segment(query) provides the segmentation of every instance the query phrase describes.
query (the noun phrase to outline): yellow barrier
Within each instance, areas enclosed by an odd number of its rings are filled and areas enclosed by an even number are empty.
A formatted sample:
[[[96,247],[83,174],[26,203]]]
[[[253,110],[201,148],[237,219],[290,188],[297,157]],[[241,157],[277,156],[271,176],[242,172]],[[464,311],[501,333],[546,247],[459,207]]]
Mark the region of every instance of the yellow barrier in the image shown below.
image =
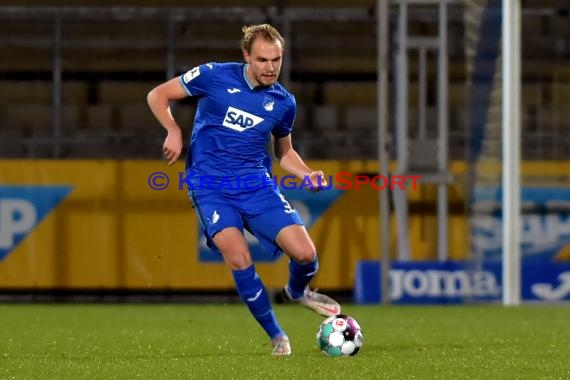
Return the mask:
[[[0,288],[139,289],[222,289],[234,288],[230,272],[220,263],[200,263],[198,256],[198,223],[185,191],[178,190],[178,173],[183,171],[183,162],[169,168],[164,161],[98,161],[0,160],[1,187],[17,185],[70,185],[73,189],[67,198],[41,222],[28,232],[26,237],[0,261]],[[359,260],[379,258],[378,192],[366,186],[358,190],[347,191],[309,230],[319,252],[321,267],[314,285],[325,288],[351,288],[356,265]],[[436,258],[436,219],[433,206],[437,191],[434,185],[421,185],[417,190],[409,191],[413,211],[410,220],[410,238],[413,257],[418,260]],[[452,163],[451,169],[458,181],[450,187],[451,214],[449,221],[449,257],[458,259],[467,256],[468,230],[462,207],[466,191],[463,179],[465,171],[464,162]],[[376,163],[371,161],[311,161],[310,165],[332,175],[342,171],[353,173],[376,172]],[[255,264],[268,288],[280,288],[288,278],[287,261],[284,257],[275,263],[261,263]],[[172,181],[167,189],[159,191],[150,189],[147,181],[150,174],[158,171],[166,173]],[[539,163],[540,172],[563,173],[569,166]],[[392,219],[392,254],[395,258],[396,223]],[[525,165],[533,174],[538,164]],[[285,174],[276,167],[276,175],[281,176]]]

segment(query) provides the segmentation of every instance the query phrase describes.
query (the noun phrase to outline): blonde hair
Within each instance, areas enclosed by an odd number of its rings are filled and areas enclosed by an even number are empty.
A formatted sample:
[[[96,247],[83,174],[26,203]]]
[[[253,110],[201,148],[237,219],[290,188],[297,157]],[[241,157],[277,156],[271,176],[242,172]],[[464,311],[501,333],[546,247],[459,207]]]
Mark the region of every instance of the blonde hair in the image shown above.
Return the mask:
[[[241,43],[241,49],[251,54],[251,48],[255,40],[259,37],[263,38],[267,41],[280,41],[283,51],[285,46],[285,42],[278,30],[269,24],[260,24],[256,25],[245,26],[242,28],[243,36]]]

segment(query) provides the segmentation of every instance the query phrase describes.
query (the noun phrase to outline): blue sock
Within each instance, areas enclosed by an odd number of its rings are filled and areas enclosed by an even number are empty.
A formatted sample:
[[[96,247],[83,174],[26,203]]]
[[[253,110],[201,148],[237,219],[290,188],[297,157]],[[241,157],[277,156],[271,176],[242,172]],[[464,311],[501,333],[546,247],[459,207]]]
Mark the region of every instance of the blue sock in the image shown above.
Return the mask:
[[[290,294],[294,299],[299,298],[303,296],[305,287],[307,286],[318,271],[318,259],[316,256],[313,262],[306,264],[301,264],[290,259],[289,266],[289,270],[290,274],[289,276],[288,289]]]
[[[242,270],[234,270],[232,271],[237,291],[243,301],[245,302],[253,316],[266,332],[271,339],[285,334],[278,322],[273,311],[266,291],[261,279],[255,271],[254,265]]]

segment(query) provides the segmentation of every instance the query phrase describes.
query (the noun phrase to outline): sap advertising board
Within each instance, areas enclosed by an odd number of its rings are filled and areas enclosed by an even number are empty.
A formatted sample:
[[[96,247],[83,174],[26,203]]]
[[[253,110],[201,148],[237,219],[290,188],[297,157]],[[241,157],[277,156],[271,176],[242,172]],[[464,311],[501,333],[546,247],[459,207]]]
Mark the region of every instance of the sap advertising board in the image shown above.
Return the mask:
[[[502,224],[500,202],[502,195],[500,188],[480,188],[475,190],[475,204],[484,205],[486,211],[473,216],[471,222],[471,237],[473,257],[480,258],[476,261],[440,262],[393,262],[389,274],[390,296],[393,303],[460,303],[468,301],[499,301],[502,295]],[[523,300],[562,301],[570,301],[570,218],[568,212],[570,204],[570,188],[527,188],[522,189],[522,203],[528,212],[523,213],[521,221],[521,253],[522,257],[521,270],[521,296]],[[355,281],[355,302],[360,303],[374,303],[380,301],[380,267],[377,261],[362,261],[358,265]]]

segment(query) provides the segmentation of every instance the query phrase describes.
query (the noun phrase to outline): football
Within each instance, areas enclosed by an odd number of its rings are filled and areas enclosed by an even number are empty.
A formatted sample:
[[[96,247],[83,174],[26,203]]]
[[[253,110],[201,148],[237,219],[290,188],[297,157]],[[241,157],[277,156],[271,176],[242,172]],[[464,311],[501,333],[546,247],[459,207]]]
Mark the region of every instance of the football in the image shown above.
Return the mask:
[[[329,317],[322,322],[317,333],[317,344],[321,352],[328,356],[334,357],[345,356],[352,356],[358,353],[363,344],[363,335],[360,327],[357,321],[349,316],[343,314]]]

